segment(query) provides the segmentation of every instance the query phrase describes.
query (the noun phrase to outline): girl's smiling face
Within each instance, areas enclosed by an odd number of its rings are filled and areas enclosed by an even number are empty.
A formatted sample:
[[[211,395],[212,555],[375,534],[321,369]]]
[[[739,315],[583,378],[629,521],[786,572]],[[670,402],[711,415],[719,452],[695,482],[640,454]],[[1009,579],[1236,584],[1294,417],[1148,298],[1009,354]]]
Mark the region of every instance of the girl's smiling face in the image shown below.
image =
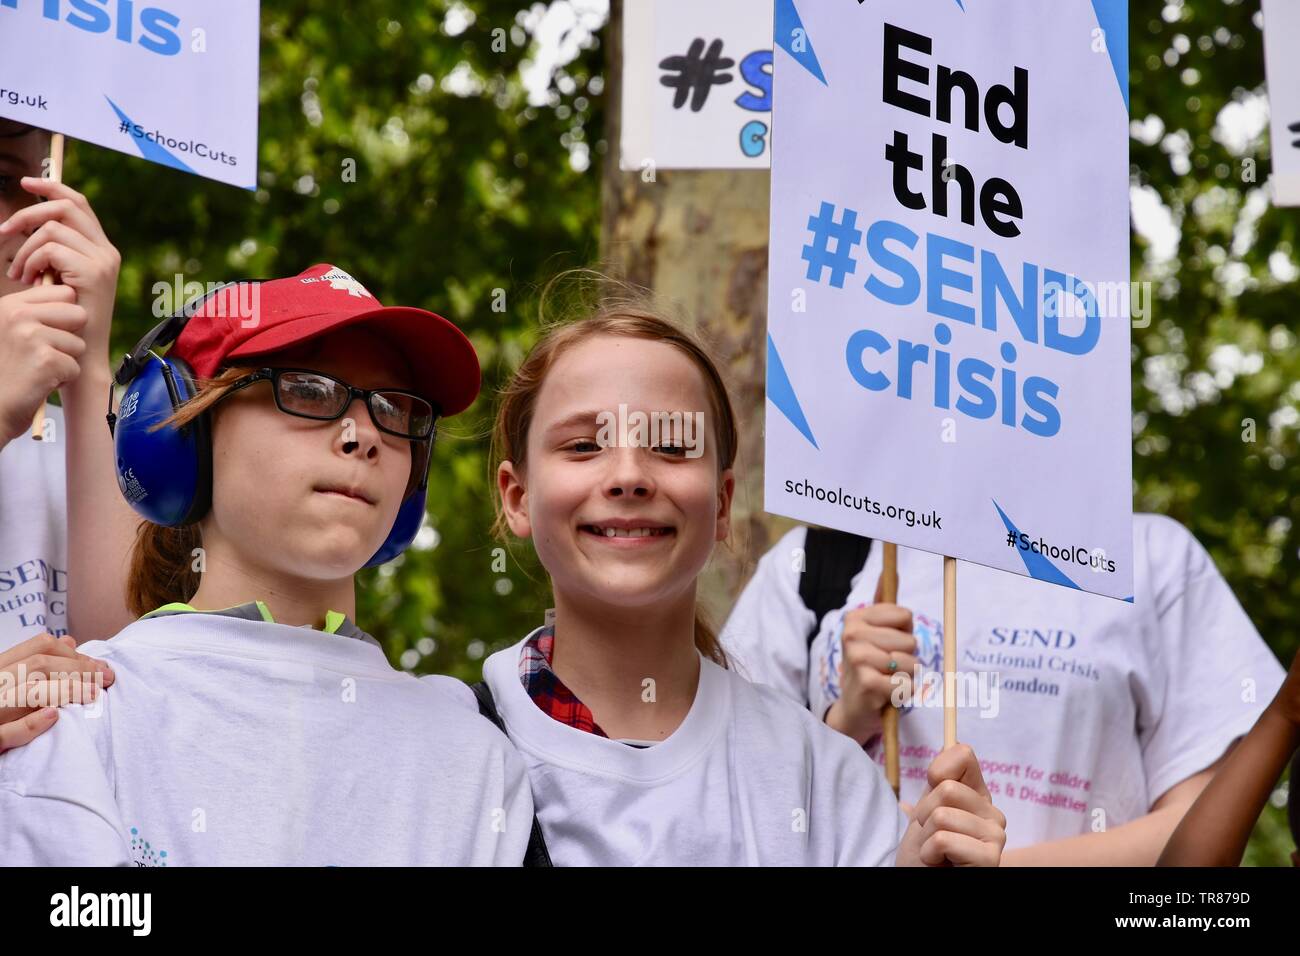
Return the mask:
[[[564,351],[553,363],[537,396],[528,432],[525,463],[502,462],[497,475],[506,521],[517,536],[530,538],[558,594],[617,607],[643,607],[693,596],[695,581],[707,562],[715,542],[727,537],[734,480],[731,468],[719,472],[712,406],[703,374],[690,357],[673,345],[630,336],[603,334],[586,338]],[[682,434],[660,434],[658,443],[642,446],[622,441],[617,424],[622,405],[627,419],[635,414],[680,413],[680,420],[703,421],[702,433],[684,434],[703,445],[686,454]],[[603,433],[601,423],[614,421]]]

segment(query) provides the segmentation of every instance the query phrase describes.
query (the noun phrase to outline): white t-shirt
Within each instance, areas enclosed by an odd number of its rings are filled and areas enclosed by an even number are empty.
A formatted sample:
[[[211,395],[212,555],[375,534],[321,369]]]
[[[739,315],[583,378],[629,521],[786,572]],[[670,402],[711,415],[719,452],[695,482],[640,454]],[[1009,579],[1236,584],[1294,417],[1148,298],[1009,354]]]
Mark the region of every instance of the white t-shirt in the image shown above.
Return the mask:
[[[0,861],[7,865],[288,865],[331,866],[418,865],[521,865],[531,826],[532,803],[523,762],[504,736],[479,714],[470,689],[452,678],[420,679],[393,669],[376,645],[311,629],[200,613],[138,620],[108,642],[89,642],[82,651],[112,664],[117,682],[93,703],[64,708],[55,726],[27,746],[0,754]]]
[[[804,710],[770,689],[758,687],[702,657],[697,695],[683,723],[666,739],[643,749],[568,726],[545,714],[526,693],[518,673],[523,641],[488,658],[483,670],[509,734],[528,765],[538,816],[552,859],[557,866],[594,865],[736,866],[741,865],[891,865],[907,823],[882,775],[848,739],[829,730]]]
[[[958,740],[973,746],[995,803],[1007,816],[1008,849],[1114,827],[1146,814],[1162,793],[1216,761],[1232,741],[1248,731],[1280,685],[1284,674],[1203,548],[1183,526],[1166,517],[1139,513],[1134,519],[1135,602],[1122,602],[963,562],[957,575],[958,666]],[[806,528],[792,530],[761,560],[720,637],[741,673],[807,705],[821,717],[838,696],[843,608],[827,613],[809,651],[806,639],[815,617],[800,600],[798,572]],[[925,769],[942,746],[943,557],[902,547],[898,548],[899,604],[912,610],[919,661],[932,675],[915,704],[900,715],[901,798],[913,803],[923,790]],[[867,562],[854,580],[846,609],[873,602],[884,550],[874,541]],[[883,763],[883,751],[877,739],[870,753]]]
[[[25,432],[0,449],[0,652],[46,631],[58,637],[67,633],[67,567],[65,437],[62,408],[47,404],[45,412],[54,441],[35,441]]]

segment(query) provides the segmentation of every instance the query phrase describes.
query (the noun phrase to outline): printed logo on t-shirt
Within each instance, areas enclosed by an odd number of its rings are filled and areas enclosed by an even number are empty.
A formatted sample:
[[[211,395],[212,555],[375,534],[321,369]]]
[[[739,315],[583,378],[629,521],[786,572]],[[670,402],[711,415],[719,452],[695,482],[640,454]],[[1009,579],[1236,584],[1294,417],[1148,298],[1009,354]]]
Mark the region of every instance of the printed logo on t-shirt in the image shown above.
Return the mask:
[[[913,633],[917,643],[916,655],[921,672],[940,673],[943,666],[943,636],[942,623],[916,612],[913,617]],[[843,619],[841,615],[834,633],[826,643],[824,652],[818,662],[818,677],[825,700],[839,700],[841,689]],[[942,691],[942,682],[924,681],[916,686],[914,699],[900,708],[901,713],[907,714],[918,702],[923,706]]]
[[[24,634],[29,636],[46,631],[56,637],[67,634],[66,617],[67,570],[57,568],[40,558],[33,558],[8,567],[0,567],[0,634]]]
[[[131,847],[132,860],[137,867],[166,867],[168,863],[168,852],[153,847],[150,842],[146,841],[137,828],[133,827],[129,830],[132,836]]]
[[[943,673],[943,633],[942,622],[934,620],[922,613],[913,613],[913,634],[917,642],[916,656],[922,672]],[[914,690],[914,699],[901,709],[903,715],[911,711],[919,698],[919,703],[923,706],[938,694],[942,694],[942,682],[930,680],[923,681]]]
[[[1093,649],[1073,631],[1057,625],[1036,623],[1031,625],[997,625],[983,633],[965,649],[960,661],[962,667],[996,670],[1000,675],[1000,686],[1004,691],[1059,698],[1067,691],[1070,683],[1080,681],[1095,685],[1102,677],[1101,667],[1092,657]]]

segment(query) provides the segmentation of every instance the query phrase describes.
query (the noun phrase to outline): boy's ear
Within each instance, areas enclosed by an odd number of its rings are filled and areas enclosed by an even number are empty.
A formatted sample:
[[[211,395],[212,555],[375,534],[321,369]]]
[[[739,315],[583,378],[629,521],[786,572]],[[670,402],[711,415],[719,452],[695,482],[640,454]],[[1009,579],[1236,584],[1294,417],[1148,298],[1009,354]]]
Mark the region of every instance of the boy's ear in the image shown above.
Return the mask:
[[[716,518],[715,541],[723,541],[729,538],[731,510],[735,486],[734,469],[725,469],[720,475],[718,499],[718,509]]]
[[[527,492],[522,480],[522,476],[511,461],[502,461],[498,467],[497,484],[504,516],[513,534],[521,538],[531,537],[531,525],[528,515]]]

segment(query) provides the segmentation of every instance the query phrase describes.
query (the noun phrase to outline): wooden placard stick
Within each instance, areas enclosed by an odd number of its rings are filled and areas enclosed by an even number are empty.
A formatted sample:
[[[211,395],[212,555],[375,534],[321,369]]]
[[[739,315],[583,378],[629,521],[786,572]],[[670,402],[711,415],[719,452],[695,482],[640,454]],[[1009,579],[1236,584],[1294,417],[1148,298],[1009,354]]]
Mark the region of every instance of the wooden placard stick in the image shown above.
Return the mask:
[[[944,556],[944,650],[944,750],[957,744],[956,730],[957,722],[955,694],[956,688],[956,584],[957,564],[955,558]]]
[[[899,709],[894,705],[892,697],[885,707],[882,716],[882,731],[884,746],[886,775],[896,797],[900,789],[899,741]],[[884,542],[883,565],[881,577],[881,593],[883,603],[897,603],[898,582],[897,563],[897,544]]]
[[[48,178],[54,182],[61,183],[63,174],[64,146],[64,136],[60,133],[53,133],[51,138],[48,171]],[[42,440],[44,429],[44,402],[35,411],[32,422],[31,437],[38,441]],[[52,270],[47,270],[42,274],[41,285],[49,285],[54,283],[56,276]]]

